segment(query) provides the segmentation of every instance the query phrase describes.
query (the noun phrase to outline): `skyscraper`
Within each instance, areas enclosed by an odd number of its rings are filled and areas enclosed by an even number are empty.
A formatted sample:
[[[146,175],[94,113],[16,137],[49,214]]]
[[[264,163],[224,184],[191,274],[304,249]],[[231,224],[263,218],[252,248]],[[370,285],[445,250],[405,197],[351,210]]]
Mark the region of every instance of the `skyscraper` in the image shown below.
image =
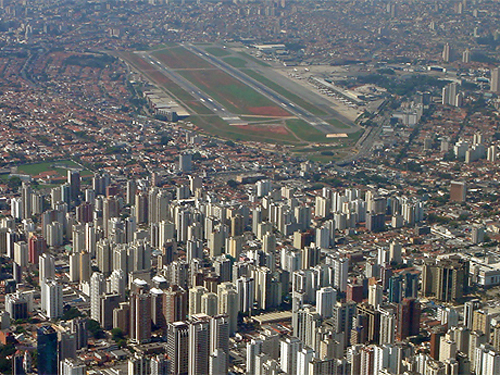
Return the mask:
[[[422,292],[423,296],[427,297],[431,296],[440,301],[446,302],[457,301],[462,299],[467,289],[469,269],[469,262],[458,257],[450,256],[450,258],[441,260],[437,262],[433,261],[425,261],[422,274]]]
[[[150,373],[150,361],[148,357],[142,356],[136,353],[134,357],[128,359],[128,375],[149,375]]]
[[[54,319],[60,317],[63,313],[63,296],[62,285],[55,280],[51,279],[42,284],[42,307],[46,314],[49,319]]]
[[[61,375],[85,375],[86,373],[86,365],[83,363],[73,359],[67,358],[62,362],[61,363]]]
[[[105,292],[105,279],[103,274],[98,272],[94,272],[91,277],[90,282],[90,316],[92,320],[100,321],[101,313],[101,297]]]
[[[227,374],[228,365],[229,363],[228,359],[229,341],[229,324],[227,316],[223,315],[217,315],[212,318],[210,322],[210,348],[209,353],[211,357],[210,361],[214,368],[209,369],[213,372],[223,374]],[[215,359],[211,356],[215,355]]]
[[[38,264],[39,260],[39,256],[45,252],[46,252],[47,248],[47,244],[45,240],[42,236],[33,235],[29,238],[28,243],[28,251],[29,249],[28,261],[33,264]]]
[[[442,60],[445,62],[449,62],[450,60],[450,55],[451,51],[449,43],[446,43],[443,48],[442,55]]]
[[[219,314],[226,314],[228,318],[229,328],[229,333],[231,336],[235,334],[237,329],[237,325],[239,308],[239,300],[237,291],[235,285],[228,282],[220,284],[217,288],[218,289],[219,303]]]
[[[324,287],[316,292],[316,310],[322,318],[330,318],[333,314],[333,308],[336,304],[337,294],[336,290],[330,287]]]
[[[53,327],[49,325],[44,325],[37,329],[37,339],[38,361],[38,375],[53,375],[58,373],[58,361],[57,344],[58,340],[57,333]]]
[[[165,318],[166,323],[170,323],[178,321],[183,321],[186,319],[188,311],[187,312],[188,293],[182,288],[176,285],[172,285],[171,287],[164,291],[163,297],[164,297],[163,307],[164,311],[163,311]]]
[[[74,171],[68,170],[67,173],[67,183],[69,184],[71,193],[71,197],[72,201],[77,199],[80,192],[80,174],[78,171]]]
[[[171,362],[171,370],[173,375],[188,375],[188,360],[189,338],[189,327],[187,323],[183,322],[175,322],[173,323],[169,323],[167,329],[167,352]]]
[[[496,93],[500,93],[500,67],[496,67],[491,70],[491,77],[490,81],[491,91]]]
[[[469,63],[470,61],[470,51],[471,50],[468,49],[464,50],[464,51],[462,55],[462,62],[465,63]]]
[[[76,351],[87,347],[88,343],[87,320],[87,318],[74,318],[70,323],[70,328],[72,333],[74,333],[76,342]]]
[[[333,260],[334,272],[334,286],[341,292],[345,292],[347,289],[348,272],[349,266],[349,260],[346,258],[338,258]]]
[[[205,375],[209,373],[210,325],[210,316],[199,314],[193,316],[189,326],[189,352],[188,375]]]
[[[397,313],[397,317],[396,338],[399,340],[403,340],[408,337],[415,336],[419,334],[420,326],[420,317],[421,309],[420,304],[417,300],[413,299],[404,299],[398,306]]]
[[[186,152],[179,155],[179,171],[181,172],[188,173],[192,171],[192,154]]]
[[[297,368],[298,370],[298,355],[302,348],[302,344],[301,340],[295,337],[287,337],[282,339],[280,345],[280,352],[281,368],[286,374],[291,375],[298,375]]]
[[[133,282],[130,300],[130,339],[138,343],[148,342],[151,338],[151,297],[147,283],[143,280],[137,279]]]
[[[55,274],[55,257],[50,254],[45,253],[39,256],[39,278],[40,282],[44,282],[48,279],[50,278],[54,278]]]
[[[170,375],[171,373],[171,360],[166,358],[164,355],[158,355],[152,358],[151,357],[150,366],[151,366],[150,373],[152,375]]]
[[[465,182],[461,181],[451,181],[450,188],[450,199],[451,201],[460,202],[464,202],[466,198],[466,186]]]

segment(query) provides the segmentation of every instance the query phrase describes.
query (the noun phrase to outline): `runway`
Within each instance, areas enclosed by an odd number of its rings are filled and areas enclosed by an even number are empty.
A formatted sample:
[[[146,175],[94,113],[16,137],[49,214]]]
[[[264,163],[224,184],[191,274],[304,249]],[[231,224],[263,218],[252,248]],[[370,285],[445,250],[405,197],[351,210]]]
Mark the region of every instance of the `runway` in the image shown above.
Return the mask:
[[[243,83],[274,102],[285,110],[306,122],[325,134],[338,133],[338,129],[306,110],[291,101],[253,78],[248,76],[232,66],[218,59],[199,48],[189,43],[184,43],[180,45],[193,53],[194,53],[213,65],[218,68],[229,74]]]
[[[143,59],[156,67],[167,77],[180,87],[190,94],[201,103],[213,112],[231,125],[242,125],[247,123],[236,115],[230,112],[222,105],[208,95],[195,85],[168,67],[161,63],[158,59],[146,52],[141,52],[137,54]]]

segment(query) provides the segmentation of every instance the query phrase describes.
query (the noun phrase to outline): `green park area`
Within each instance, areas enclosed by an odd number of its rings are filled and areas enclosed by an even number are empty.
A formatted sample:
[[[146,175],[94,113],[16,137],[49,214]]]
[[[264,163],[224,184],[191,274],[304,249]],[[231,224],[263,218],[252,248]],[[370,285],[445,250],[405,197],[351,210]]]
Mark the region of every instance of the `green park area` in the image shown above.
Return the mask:
[[[73,161],[69,160],[61,160],[63,161],[41,162],[43,163],[26,164],[18,166],[17,169],[19,174],[25,174],[33,176],[39,175],[46,172],[55,172],[62,177],[66,176],[68,170],[78,169],[82,169],[81,165],[80,165]],[[89,170],[84,170],[80,172],[82,176],[87,176],[92,174]]]

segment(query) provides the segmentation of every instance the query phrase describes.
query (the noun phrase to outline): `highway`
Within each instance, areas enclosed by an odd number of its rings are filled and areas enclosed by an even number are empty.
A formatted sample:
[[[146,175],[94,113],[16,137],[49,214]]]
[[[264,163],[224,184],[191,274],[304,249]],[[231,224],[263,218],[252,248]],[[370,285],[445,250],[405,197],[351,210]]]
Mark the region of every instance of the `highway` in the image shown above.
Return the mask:
[[[250,77],[228,64],[214,57],[203,50],[189,43],[190,44],[180,44],[185,48],[199,56],[213,65],[229,74],[240,81],[276,103],[290,113],[310,124],[323,133],[327,134],[340,132],[335,127],[327,123],[320,118],[293,103],[288,99],[256,80]]]
[[[191,94],[194,98],[198,100],[210,110],[230,124],[243,124],[244,122],[236,115],[229,112],[225,107],[202,91],[195,85],[163,64],[157,59],[146,52],[138,53],[143,59],[156,67],[166,76],[176,84],[187,92]]]
[[[351,154],[337,163],[339,166],[347,165],[355,161],[366,157],[370,157],[374,144],[378,139],[384,125],[390,122],[390,112],[386,113],[380,114],[374,118],[374,122],[378,125],[376,127],[372,127],[366,128],[364,133],[358,141],[354,147],[354,149],[357,149],[357,153]]]

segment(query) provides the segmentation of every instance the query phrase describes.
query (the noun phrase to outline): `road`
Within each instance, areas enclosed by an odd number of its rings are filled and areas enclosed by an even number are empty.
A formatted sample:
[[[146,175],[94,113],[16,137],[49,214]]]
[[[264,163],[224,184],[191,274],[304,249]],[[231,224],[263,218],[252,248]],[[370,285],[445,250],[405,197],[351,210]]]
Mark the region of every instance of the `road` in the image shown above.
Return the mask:
[[[224,71],[248,86],[255,90],[262,95],[268,98],[290,113],[313,126],[324,134],[339,133],[338,129],[322,120],[322,119],[307,111],[301,107],[293,103],[288,99],[256,80],[248,76],[232,66],[218,59],[199,48],[189,43],[181,44],[181,45],[188,50],[194,53],[218,68]]]
[[[245,123],[238,116],[229,112],[225,107],[202,91],[195,85],[163,64],[157,59],[146,52],[140,52],[139,54],[143,59],[156,67],[166,76],[176,84],[190,94],[204,105],[210,110],[232,125]]]
[[[337,163],[339,165],[346,165],[352,163],[353,161],[361,159],[370,156],[374,144],[378,139],[379,134],[382,130],[382,127],[390,121],[390,113],[388,112],[377,116],[372,120],[378,125],[375,127],[371,127],[365,130],[363,136],[359,139],[354,148],[358,150],[357,153],[350,155]]]

